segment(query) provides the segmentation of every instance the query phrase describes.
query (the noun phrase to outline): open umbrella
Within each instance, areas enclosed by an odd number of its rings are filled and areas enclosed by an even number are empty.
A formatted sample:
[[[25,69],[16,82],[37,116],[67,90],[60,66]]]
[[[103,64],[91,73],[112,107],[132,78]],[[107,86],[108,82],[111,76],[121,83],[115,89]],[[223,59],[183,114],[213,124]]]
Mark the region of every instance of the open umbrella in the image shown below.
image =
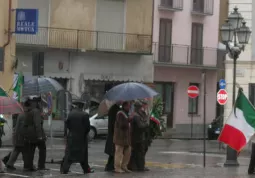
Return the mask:
[[[41,95],[39,94],[50,92],[55,93],[59,91],[59,90],[63,90],[63,87],[55,80],[51,78],[43,77],[38,77],[40,78],[35,78],[28,81],[25,81],[23,85],[23,89],[22,92],[23,96],[36,95]]]
[[[158,93],[149,87],[141,83],[130,82],[128,83],[124,83],[116,86],[111,89],[106,93],[104,97],[109,100],[114,101],[128,101],[132,100],[139,99],[151,98],[157,95],[158,95]]]
[[[98,116],[103,116],[107,114],[109,109],[110,109],[111,106],[115,104],[115,101],[110,101],[106,99],[104,100],[100,103],[100,104],[98,108]]]
[[[0,96],[0,114],[18,114],[23,112],[22,106],[14,99],[9,97]]]

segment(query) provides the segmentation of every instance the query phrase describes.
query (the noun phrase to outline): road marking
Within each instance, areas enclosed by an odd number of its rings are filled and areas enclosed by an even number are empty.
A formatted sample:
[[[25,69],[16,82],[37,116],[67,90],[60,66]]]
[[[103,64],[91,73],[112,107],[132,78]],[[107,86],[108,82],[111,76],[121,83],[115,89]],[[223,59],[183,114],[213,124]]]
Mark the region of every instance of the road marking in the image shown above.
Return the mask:
[[[31,176],[29,176],[19,174],[5,173],[4,174],[4,175],[13,176],[27,178]]]
[[[164,152],[158,152],[161,154],[177,154],[181,155],[196,156],[203,156],[203,153],[199,153],[185,152],[168,151],[162,151]],[[210,153],[206,153],[206,156],[209,157],[214,157],[225,158],[226,156],[227,155],[216,154]],[[240,157],[240,159],[250,159],[245,157],[244,157]]]
[[[47,148],[47,150],[52,150],[50,149],[55,150],[65,150],[65,147],[55,147],[51,148]],[[0,151],[11,151],[14,149],[12,148],[0,148]]]
[[[76,174],[80,174],[83,175],[85,173],[80,172],[72,171],[69,172]],[[49,170],[60,172],[60,170],[58,169],[49,168],[51,169]]]

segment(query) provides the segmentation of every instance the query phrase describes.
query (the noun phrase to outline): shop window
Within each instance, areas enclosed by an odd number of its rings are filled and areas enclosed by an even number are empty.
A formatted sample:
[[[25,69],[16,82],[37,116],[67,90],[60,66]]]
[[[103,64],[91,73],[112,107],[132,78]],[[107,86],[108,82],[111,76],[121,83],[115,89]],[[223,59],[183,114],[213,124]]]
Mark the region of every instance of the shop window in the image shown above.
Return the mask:
[[[198,114],[199,99],[199,96],[195,98],[189,98],[188,103],[188,113],[191,114]],[[198,87],[199,89],[199,84],[197,83],[190,83],[189,86],[194,85]]]

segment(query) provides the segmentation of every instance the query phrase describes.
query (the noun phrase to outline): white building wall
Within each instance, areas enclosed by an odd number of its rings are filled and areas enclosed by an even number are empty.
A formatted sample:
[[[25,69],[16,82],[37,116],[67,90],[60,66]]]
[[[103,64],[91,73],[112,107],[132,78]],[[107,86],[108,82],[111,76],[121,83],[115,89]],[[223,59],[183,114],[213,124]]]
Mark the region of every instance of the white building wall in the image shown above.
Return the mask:
[[[250,42],[245,47],[245,51],[242,51],[237,62],[237,75],[236,82],[241,85],[247,97],[249,96],[248,90],[249,88],[249,83],[255,83],[255,61],[253,61],[253,59],[252,54],[254,56],[253,52],[251,51],[255,51],[252,46],[252,41],[255,41],[255,34],[254,37],[253,37],[250,38]],[[238,7],[239,11],[242,15],[247,23],[245,24],[253,31],[252,23],[255,19],[251,17],[255,17],[255,12],[252,12],[253,7],[255,7],[255,1],[249,0],[229,0],[229,13],[231,13],[232,12],[234,7]],[[228,96],[228,101],[226,105],[225,106],[225,110],[224,115],[226,119],[229,115],[231,111],[232,107],[232,97],[233,77],[233,60],[231,59],[227,56],[226,63],[226,74],[225,78],[227,83],[226,89],[229,95]],[[238,91],[238,89],[235,90]]]

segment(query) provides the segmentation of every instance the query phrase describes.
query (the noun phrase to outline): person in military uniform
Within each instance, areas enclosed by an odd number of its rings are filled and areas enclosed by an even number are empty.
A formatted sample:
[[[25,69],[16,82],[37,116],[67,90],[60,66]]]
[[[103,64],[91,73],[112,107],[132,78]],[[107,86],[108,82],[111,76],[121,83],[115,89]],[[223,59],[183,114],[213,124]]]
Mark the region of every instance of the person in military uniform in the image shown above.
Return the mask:
[[[250,175],[254,175],[255,173],[255,136],[254,134],[251,140],[252,148],[251,152],[250,161],[248,169],[248,174]]]
[[[24,104],[25,108],[24,115],[20,115],[23,117],[24,121],[24,126],[23,130],[24,136],[24,170],[27,171],[36,171],[35,167],[33,165],[34,155],[36,146],[38,142],[42,142],[44,139],[44,135],[42,131],[42,123],[41,112],[39,108],[38,110],[38,103],[33,99],[35,98],[28,98],[24,99],[26,100]]]
[[[108,133],[106,142],[105,147],[105,152],[108,156],[109,154],[107,165],[106,163],[105,171],[114,171],[114,162],[115,146],[113,142],[114,130],[115,122],[117,113],[121,110],[120,107],[121,102],[118,102],[112,106],[111,107],[108,112]]]
[[[68,129],[67,142],[65,153],[65,155],[62,162],[60,170],[62,174],[67,174],[69,171],[70,167],[72,163],[80,163],[81,166],[83,170],[84,174],[93,172],[94,171],[90,169],[90,167],[88,163],[88,140],[87,136],[90,130],[90,127],[89,114],[86,113],[82,111],[83,107],[83,104],[77,104],[77,107],[72,109],[68,116],[66,123]]]
[[[149,125],[147,119],[148,121],[147,115],[144,114],[143,107],[141,102],[137,101],[134,106],[135,107],[135,111],[131,124],[131,148],[132,148],[130,161],[128,167],[130,170],[135,171],[145,171],[145,151],[146,141],[145,134]]]

